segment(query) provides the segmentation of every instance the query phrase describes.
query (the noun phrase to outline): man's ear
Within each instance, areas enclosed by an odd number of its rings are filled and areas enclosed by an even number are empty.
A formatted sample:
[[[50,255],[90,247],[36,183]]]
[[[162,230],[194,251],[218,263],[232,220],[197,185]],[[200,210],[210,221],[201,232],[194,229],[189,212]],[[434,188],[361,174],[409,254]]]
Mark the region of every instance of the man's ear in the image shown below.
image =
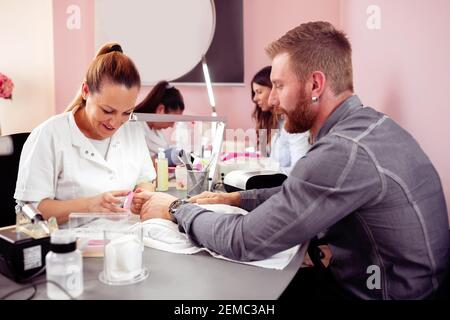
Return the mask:
[[[326,81],[326,77],[324,73],[320,71],[314,71],[311,76],[312,93],[312,97],[317,97],[319,98],[321,96],[325,89]]]
[[[87,97],[89,93],[89,87],[86,82],[83,82],[81,86],[81,94],[83,99],[86,100],[87,100]]]

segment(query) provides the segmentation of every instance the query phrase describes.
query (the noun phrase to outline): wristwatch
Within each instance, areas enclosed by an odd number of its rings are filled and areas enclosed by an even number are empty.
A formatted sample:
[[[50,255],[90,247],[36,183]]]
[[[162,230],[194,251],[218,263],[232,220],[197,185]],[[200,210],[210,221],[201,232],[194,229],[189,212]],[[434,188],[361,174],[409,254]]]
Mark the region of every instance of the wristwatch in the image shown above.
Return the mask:
[[[185,199],[178,199],[174,201],[169,205],[169,213],[173,216],[175,213],[179,208],[181,206],[184,204],[188,203],[189,201]]]

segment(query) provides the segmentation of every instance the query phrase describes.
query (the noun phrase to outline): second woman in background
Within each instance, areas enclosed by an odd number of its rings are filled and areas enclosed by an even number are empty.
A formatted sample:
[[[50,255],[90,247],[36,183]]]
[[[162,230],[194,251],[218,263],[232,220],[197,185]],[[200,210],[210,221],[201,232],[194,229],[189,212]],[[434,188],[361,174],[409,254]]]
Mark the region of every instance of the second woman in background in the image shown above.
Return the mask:
[[[171,85],[166,81],[159,81],[153,88],[147,96],[136,107],[135,111],[139,113],[170,114],[181,115],[183,112],[185,107],[183,97],[178,89]],[[174,122],[142,122],[145,133],[145,138],[148,148],[153,159],[157,156],[158,150],[160,148],[164,149],[169,162],[169,166],[172,166],[178,162],[172,154],[174,149],[170,148],[169,144],[163,134],[162,129],[166,129],[173,126]]]
[[[269,156],[279,163],[281,171],[288,175],[299,158],[304,156],[310,147],[308,140],[309,136],[309,132],[294,134],[287,133],[284,127],[285,120],[282,114],[277,113],[273,106],[269,102],[269,96],[272,89],[272,84],[270,78],[271,66],[266,66],[255,74],[251,82],[251,94],[252,100],[255,104],[255,108],[253,112],[252,117],[256,123],[256,129],[258,140],[258,146],[261,151],[263,156]]]

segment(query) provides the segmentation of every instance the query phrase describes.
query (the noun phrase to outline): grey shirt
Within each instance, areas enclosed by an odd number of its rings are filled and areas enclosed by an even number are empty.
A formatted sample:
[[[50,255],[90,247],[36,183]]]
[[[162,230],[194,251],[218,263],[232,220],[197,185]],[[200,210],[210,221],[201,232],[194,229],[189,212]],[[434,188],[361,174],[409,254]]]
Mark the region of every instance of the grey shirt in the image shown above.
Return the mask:
[[[194,242],[235,260],[252,260],[263,259],[300,243],[304,243],[320,233],[329,245],[333,256],[329,267],[339,284],[350,293],[364,299],[418,299],[430,296],[442,281],[448,259],[449,241],[447,209],[439,176],[431,162],[411,135],[386,116],[369,107],[363,107],[357,96],[352,96],[342,103],[329,117],[317,135],[316,141],[307,154],[297,162],[290,175],[281,187],[241,192],[241,206],[251,212],[245,216],[214,213],[190,204],[182,206],[175,215],[180,226]]]

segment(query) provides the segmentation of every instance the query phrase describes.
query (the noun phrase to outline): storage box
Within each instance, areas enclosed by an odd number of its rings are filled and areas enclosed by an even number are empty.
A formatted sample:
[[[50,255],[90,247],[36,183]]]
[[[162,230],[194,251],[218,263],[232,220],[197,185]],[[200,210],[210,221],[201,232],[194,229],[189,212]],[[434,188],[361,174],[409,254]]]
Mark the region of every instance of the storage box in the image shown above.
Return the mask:
[[[15,226],[0,228],[0,273],[17,282],[25,281],[32,277],[38,273],[44,272],[45,266],[45,257],[50,249],[50,238],[49,236],[37,239],[35,239],[25,233],[17,232]]]

